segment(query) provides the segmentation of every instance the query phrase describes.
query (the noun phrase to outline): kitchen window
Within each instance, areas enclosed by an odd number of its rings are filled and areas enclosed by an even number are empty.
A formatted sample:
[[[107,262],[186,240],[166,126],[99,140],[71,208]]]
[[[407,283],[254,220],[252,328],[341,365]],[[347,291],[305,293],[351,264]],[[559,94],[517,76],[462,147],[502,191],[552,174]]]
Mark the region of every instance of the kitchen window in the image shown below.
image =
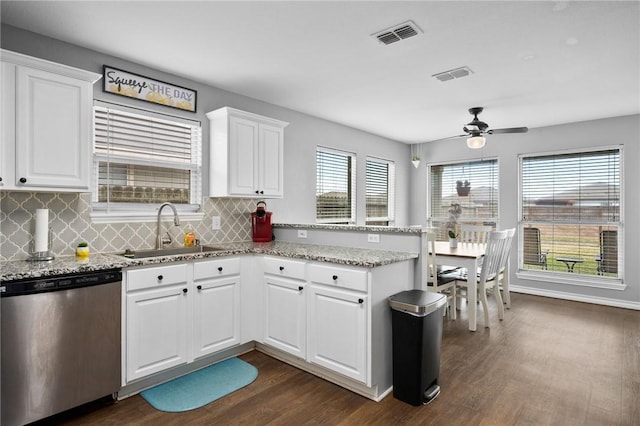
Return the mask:
[[[457,220],[458,226],[463,223],[467,224],[497,226],[499,207],[499,192],[498,163],[497,159],[488,159],[484,160],[428,165],[428,223],[438,228],[438,237],[446,240],[446,224],[449,220],[449,210],[454,203],[460,205],[461,213]]]
[[[572,283],[602,283],[615,286],[622,284],[623,258],[623,203],[621,187],[622,165],[622,147],[589,151],[553,153],[538,155],[521,155],[520,160],[520,225],[519,270],[546,279],[555,276],[559,281],[568,280]]]
[[[355,166],[355,154],[322,147],[318,147],[316,153],[316,175],[317,179],[316,192],[316,219],[318,223],[349,224],[355,223],[355,187],[356,183]]]
[[[146,111],[142,113],[119,107],[115,108],[99,105],[94,107],[94,147],[93,216],[125,217],[128,221],[132,216],[153,218],[159,205],[164,202],[172,202],[181,212],[181,217],[198,210],[202,194],[201,185],[202,178],[201,153],[202,136],[200,123],[193,121]]]
[[[365,184],[366,196],[366,225],[373,225],[388,226],[392,224],[395,218],[395,164],[390,161],[373,158],[367,158],[366,163],[366,180]]]

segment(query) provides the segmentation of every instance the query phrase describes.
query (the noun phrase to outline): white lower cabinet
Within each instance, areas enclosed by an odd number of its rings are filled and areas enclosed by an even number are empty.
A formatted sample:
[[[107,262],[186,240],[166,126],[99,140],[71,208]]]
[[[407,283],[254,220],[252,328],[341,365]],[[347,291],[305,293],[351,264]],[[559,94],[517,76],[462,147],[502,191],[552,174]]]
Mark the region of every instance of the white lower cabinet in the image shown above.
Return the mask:
[[[199,262],[194,264],[194,287],[193,353],[193,357],[197,358],[214,353],[240,343],[240,291],[239,258]]]
[[[188,336],[189,332],[188,311],[188,298],[187,265],[172,265],[160,267],[129,271],[126,274],[127,292],[126,297],[126,381],[135,380],[167,369],[188,362]]]
[[[308,333],[308,345],[307,360],[311,362],[325,367],[358,381],[368,384],[367,363],[368,344],[367,339],[367,319],[368,309],[367,296],[361,293],[312,284],[309,286]]]
[[[414,262],[406,261],[371,268],[333,264],[328,262],[296,260],[275,256],[238,257],[222,257],[149,267],[130,268],[124,275],[126,310],[125,314],[124,385],[130,388],[169,376],[177,371],[186,371],[206,364],[208,356],[215,357],[246,349],[244,345],[256,341],[260,349],[282,360],[375,400],[383,399],[392,389],[392,347],[391,312],[387,297],[413,287]],[[177,369],[153,377],[149,376],[172,367]]]
[[[126,270],[124,277],[126,293],[125,345],[123,351],[127,383],[179,365],[189,363],[204,356],[240,343],[240,279],[238,258],[222,258],[220,259]]]
[[[308,314],[308,348],[307,361],[320,365],[370,386],[371,380],[370,369],[368,361],[370,352],[369,329],[370,306],[369,301],[369,270],[355,267],[347,267],[326,263],[327,264],[311,263],[309,267],[309,281],[310,279]]]
[[[264,295],[265,321],[263,343],[302,359],[309,363],[323,367],[367,385],[372,381],[368,363],[370,347],[369,342],[369,319],[368,271],[362,268],[338,266],[326,263],[309,263],[266,256],[263,261],[265,291]]]
[[[305,274],[305,262],[266,257],[264,261],[265,308],[264,343],[303,359],[306,355],[306,299],[305,290],[306,284],[304,280]]]

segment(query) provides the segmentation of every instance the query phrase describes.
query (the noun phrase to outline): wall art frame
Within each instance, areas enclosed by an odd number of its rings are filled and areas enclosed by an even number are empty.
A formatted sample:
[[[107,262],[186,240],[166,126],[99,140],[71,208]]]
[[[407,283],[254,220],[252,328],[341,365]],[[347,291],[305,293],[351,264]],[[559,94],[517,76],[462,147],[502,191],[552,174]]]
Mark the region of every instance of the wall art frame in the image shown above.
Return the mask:
[[[140,100],[170,107],[195,113],[197,109],[197,91],[188,88],[173,84],[109,66],[103,64],[103,91]]]

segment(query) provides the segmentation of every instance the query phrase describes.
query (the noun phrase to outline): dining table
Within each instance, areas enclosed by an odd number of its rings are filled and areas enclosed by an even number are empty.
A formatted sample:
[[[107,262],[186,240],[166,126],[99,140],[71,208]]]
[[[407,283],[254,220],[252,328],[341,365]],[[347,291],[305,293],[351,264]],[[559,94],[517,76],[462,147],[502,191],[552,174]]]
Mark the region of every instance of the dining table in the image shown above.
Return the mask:
[[[458,242],[456,249],[451,247],[448,241],[435,241],[435,247],[436,257],[438,264],[456,267],[465,268],[469,271],[477,271],[481,265],[481,260],[485,253],[486,248],[486,244],[476,243]],[[476,331],[477,323],[477,296],[478,274],[468,272],[467,276],[468,326],[470,331]]]

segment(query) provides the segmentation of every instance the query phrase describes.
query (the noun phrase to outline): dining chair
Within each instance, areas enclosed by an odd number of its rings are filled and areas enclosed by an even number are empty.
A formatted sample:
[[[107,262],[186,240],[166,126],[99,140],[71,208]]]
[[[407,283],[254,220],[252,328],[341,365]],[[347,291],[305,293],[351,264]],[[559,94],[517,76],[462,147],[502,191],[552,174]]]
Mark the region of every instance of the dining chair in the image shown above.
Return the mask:
[[[499,317],[500,321],[504,319],[504,308],[502,298],[499,289],[499,284],[501,279],[501,275],[505,270],[507,260],[509,256],[510,244],[515,233],[515,229],[511,230],[497,231],[491,231],[488,235],[485,252],[477,279],[478,279],[478,290],[479,300],[483,307],[484,319],[485,327],[489,328],[489,318],[488,309],[487,290],[492,290],[492,293],[496,299]],[[443,275],[443,279],[448,279],[455,277],[456,287],[467,288],[468,273],[464,270],[460,270]],[[505,278],[503,273],[502,280]]]
[[[426,266],[427,270],[426,277],[427,291],[446,294],[448,306],[448,311],[451,319],[456,319],[457,316],[455,303],[456,299],[456,277],[446,274],[442,272],[442,266],[437,264],[436,250],[435,248],[436,234],[429,232],[426,235],[426,249],[424,254],[426,257]]]
[[[493,228],[491,226],[462,224],[460,227],[460,233],[459,240],[460,242],[481,243],[486,243],[489,232],[491,232]]]
[[[540,229],[533,227],[525,227],[523,230],[523,264],[540,265],[544,271],[547,269],[547,258],[548,250],[541,250],[541,242]]]
[[[618,273],[618,255],[617,230],[602,230],[600,233],[600,252],[595,257],[597,264],[597,271],[598,275],[603,275],[606,273]]]
[[[487,242],[487,237],[493,229],[491,226],[462,224],[460,227],[460,234],[458,237],[459,242],[463,243],[486,244]],[[462,305],[462,299],[466,294],[466,290],[461,288],[457,293],[458,298],[456,302],[458,307]]]
[[[509,287],[508,267],[510,256],[510,252],[514,235],[515,237],[516,228],[511,228],[506,230],[508,233],[507,237],[507,241],[505,244],[505,250],[504,254],[506,257],[504,260],[503,266],[500,271],[498,278],[498,284],[499,288],[502,292],[502,297],[507,308],[507,309],[511,309],[511,303]]]
[[[466,243],[486,244],[488,235],[493,229],[491,226],[480,225],[462,224],[460,227],[460,234],[458,238],[459,242]],[[457,307],[461,306],[462,298],[466,296],[466,289],[460,288],[457,292],[457,302],[456,300]]]

